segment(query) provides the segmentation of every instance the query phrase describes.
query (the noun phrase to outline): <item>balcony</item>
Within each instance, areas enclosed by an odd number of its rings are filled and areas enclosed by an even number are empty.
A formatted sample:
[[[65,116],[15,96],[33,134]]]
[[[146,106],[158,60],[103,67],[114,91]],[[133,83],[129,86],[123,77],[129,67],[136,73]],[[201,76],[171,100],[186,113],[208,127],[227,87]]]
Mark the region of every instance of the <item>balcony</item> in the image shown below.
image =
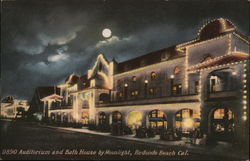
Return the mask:
[[[68,103],[66,104],[60,104],[52,105],[50,109],[50,110],[54,110],[67,109],[72,109],[73,108],[72,104]]]
[[[174,103],[191,102],[198,102],[199,100],[199,95],[195,94],[193,95],[186,95],[170,96],[164,97],[152,98],[148,98],[132,100],[123,101],[107,103],[102,103],[100,102],[96,104],[97,107],[114,106],[134,105],[152,104],[163,103]]]
[[[239,97],[240,94],[239,91],[235,90],[224,90],[226,91],[222,91],[210,92],[208,95],[208,99],[228,99],[235,98]]]

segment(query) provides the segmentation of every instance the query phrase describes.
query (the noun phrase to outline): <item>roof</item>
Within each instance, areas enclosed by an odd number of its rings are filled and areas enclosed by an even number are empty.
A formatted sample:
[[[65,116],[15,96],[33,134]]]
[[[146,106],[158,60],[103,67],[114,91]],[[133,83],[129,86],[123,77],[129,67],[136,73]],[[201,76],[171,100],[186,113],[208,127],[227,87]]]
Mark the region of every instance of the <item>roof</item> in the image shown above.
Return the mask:
[[[204,40],[219,36],[220,35],[224,34],[228,32],[231,32],[236,30],[236,28],[233,23],[226,19],[222,18],[218,18],[218,19],[213,20],[209,22],[201,28],[198,34],[198,36],[200,40]]]
[[[66,84],[72,84],[70,85],[76,84],[79,80],[79,76],[74,74],[72,74],[68,76],[65,81]]]
[[[182,53],[176,50],[176,46],[171,46],[173,47],[166,48],[156,51],[152,52],[142,56],[137,57],[133,59],[128,60],[117,64],[117,69],[116,74],[126,72],[137,68],[146,66],[164,61],[171,60],[180,57],[184,56],[184,53]]]
[[[36,90],[36,94],[37,94],[39,99],[42,99],[43,98],[51,95],[54,94],[60,95],[60,88],[59,88],[52,86],[39,86],[41,87],[37,87]]]
[[[198,70],[202,69],[216,66],[226,64],[240,61],[244,60],[248,60],[249,58],[249,54],[247,54],[240,52],[233,52],[233,53],[212,59],[211,60],[200,63],[188,69],[189,71]]]
[[[81,86],[84,88],[86,88],[90,86],[90,79],[89,81],[88,77],[86,73],[85,75],[83,75],[79,78],[79,82],[78,82],[80,85]]]
[[[2,101],[2,103],[12,103],[14,100],[13,96],[9,96],[5,97]]]
[[[60,100],[63,98],[61,96],[56,94],[52,94],[52,95],[47,96],[41,99],[42,101],[49,100],[49,99],[52,100]]]

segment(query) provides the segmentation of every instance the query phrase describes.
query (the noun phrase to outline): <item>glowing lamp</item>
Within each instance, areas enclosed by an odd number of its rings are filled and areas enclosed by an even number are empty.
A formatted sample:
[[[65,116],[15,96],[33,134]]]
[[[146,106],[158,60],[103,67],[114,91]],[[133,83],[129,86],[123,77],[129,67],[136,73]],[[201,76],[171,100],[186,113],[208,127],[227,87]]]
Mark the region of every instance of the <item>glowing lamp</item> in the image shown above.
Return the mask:
[[[237,75],[237,73],[236,72],[232,72],[232,75]]]
[[[176,76],[173,75],[171,75],[170,78],[172,79]]]
[[[243,117],[243,120],[247,120],[247,116],[245,114]]]
[[[128,87],[128,84],[126,82],[124,86],[127,87]]]
[[[183,126],[186,128],[193,128],[194,124],[194,120],[190,118],[188,118],[183,121]]]
[[[148,80],[143,81],[145,82],[146,85],[148,82]]]

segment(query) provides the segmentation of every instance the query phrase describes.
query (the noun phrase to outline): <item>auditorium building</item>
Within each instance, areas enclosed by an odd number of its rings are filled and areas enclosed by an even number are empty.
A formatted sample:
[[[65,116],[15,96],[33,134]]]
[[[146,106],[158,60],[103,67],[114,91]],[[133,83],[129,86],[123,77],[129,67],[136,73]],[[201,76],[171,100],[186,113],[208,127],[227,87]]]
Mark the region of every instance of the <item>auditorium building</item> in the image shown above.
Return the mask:
[[[116,124],[129,126],[132,130],[141,126],[156,129],[179,129],[182,133],[187,133],[191,130],[198,128],[210,135],[215,135],[222,139],[226,136],[231,135],[241,140],[248,140],[249,116],[249,39],[237,31],[236,26],[229,20],[222,18],[218,18],[207,23],[198,31],[198,35],[193,40],[146,54],[123,62],[118,62],[115,60],[109,61],[104,54],[99,54],[93,67],[87,70],[86,74],[81,76],[72,74],[67,77],[64,83],[57,86],[60,90],[59,94],[56,92],[41,99],[44,105],[43,114],[53,122],[80,122],[87,126],[88,124],[103,125],[112,125]]]

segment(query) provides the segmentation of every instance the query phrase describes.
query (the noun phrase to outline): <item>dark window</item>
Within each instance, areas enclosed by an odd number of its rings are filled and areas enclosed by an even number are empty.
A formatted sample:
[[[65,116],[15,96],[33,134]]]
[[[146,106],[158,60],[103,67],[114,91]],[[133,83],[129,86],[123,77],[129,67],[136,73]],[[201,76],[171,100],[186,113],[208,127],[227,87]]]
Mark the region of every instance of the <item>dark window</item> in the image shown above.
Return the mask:
[[[182,85],[180,84],[176,85],[173,85],[172,88],[172,95],[180,95],[182,92]]]
[[[199,91],[199,81],[195,81],[195,93],[198,93]]]
[[[137,78],[136,76],[133,76],[132,79],[133,82],[136,82]]]
[[[151,79],[156,79],[157,75],[155,72],[152,72],[151,75]]]
[[[149,89],[149,94],[154,96],[155,94],[156,96],[156,88],[154,87],[150,88]]]

